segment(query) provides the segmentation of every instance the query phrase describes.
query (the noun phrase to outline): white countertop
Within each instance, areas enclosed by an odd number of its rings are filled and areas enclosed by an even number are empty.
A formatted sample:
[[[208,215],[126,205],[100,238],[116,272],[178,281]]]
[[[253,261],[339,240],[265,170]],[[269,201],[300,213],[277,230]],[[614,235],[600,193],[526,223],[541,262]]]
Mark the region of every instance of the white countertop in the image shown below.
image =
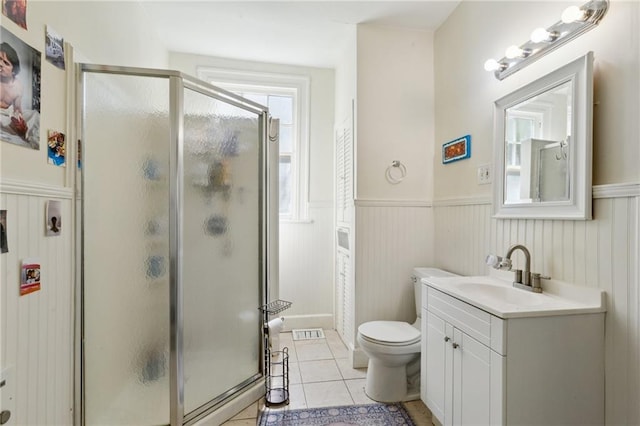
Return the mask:
[[[579,286],[552,280],[543,280],[543,293],[535,293],[513,287],[511,281],[513,276],[512,272],[496,271],[489,276],[430,277],[422,279],[422,284],[426,285],[479,308],[501,318],[537,317],[591,313],[606,312],[606,294],[603,290]]]

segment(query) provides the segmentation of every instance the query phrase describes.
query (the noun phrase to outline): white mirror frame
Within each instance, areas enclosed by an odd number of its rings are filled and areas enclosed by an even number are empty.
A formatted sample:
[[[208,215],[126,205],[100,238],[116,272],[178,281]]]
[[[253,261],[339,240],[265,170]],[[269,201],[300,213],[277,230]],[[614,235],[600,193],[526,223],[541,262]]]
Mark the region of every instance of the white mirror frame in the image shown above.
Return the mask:
[[[593,52],[588,52],[586,55],[494,102],[494,165],[494,196],[493,205],[495,218],[590,220],[592,216],[592,141],[593,119]],[[537,96],[568,81],[572,81],[572,147],[569,160],[569,200],[532,203],[504,203],[505,179],[505,119],[507,109],[533,97]]]

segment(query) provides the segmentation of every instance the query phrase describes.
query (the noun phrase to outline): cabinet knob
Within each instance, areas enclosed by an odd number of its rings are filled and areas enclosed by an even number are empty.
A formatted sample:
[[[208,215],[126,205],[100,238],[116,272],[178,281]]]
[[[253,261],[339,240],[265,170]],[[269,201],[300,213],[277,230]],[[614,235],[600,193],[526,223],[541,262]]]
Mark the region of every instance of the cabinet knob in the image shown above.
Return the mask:
[[[446,342],[450,341],[450,337],[446,336],[444,338],[445,343]]]
[[[456,349],[459,347],[459,344],[458,344],[454,342],[455,343],[452,343],[453,348]]]

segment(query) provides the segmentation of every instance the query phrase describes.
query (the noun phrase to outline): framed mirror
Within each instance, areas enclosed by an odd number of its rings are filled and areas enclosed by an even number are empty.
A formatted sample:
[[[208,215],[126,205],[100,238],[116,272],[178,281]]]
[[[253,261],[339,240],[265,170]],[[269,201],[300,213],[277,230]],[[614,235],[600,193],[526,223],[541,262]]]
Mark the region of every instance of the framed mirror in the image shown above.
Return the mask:
[[[494,208],[494,218],[536,218],[584,220],[591,219],[592,175],[593,62],[593,53],[589,52],[584,56],[496,101],[494,105],[494,153],[495,157]]]

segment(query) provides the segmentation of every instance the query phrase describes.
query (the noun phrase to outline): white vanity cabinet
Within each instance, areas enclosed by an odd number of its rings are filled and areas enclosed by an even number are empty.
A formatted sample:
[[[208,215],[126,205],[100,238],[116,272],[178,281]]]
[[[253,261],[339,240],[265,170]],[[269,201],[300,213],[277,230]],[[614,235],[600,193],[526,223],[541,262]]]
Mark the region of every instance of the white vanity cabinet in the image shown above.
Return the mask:
[[[503,324],[501,319],[429,287],[426,292],[427,306],[423,307],[422,324],[426,349],[422,354],[425,379],[421,394],[423,400],[438,420],[445,425],[457,425],[470,424],[479,425],[502,424],[502,374],[504,363],[504,357],[491,349],[492,320],[494,331],[500,335]]]
[[[580,425],[604,423],[604,313],[599,313],[501,318],[475,306],[429,286],[423,288],[422,328],[423,332],[421,398],[442,425]]]

